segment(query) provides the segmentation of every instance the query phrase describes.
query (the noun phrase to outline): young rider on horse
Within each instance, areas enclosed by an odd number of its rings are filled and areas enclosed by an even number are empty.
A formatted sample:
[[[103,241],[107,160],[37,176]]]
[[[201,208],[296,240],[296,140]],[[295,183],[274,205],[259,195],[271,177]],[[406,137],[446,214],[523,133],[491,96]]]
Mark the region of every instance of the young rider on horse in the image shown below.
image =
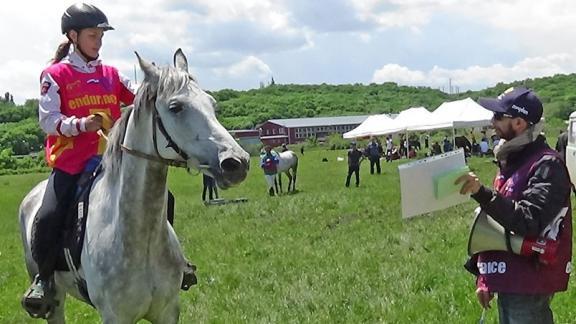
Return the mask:
[[[102,64],[98,58],[104,32],[113,29],[104,13],[94,6],[86,4],[77,4],[69,7],[62,16],[61,30],[68,40],[59,46],[51,63],[41,74],[41,96],[39,102],[39,120],[41,128],[47,133],[45,149],[47,163],[53,169],[49,177],[42,203],[33,225],[31,247],[33,259],[38,266],[38,273],[23,299],[23,304],[39,304],[50,301],[54,294],[53,276],[59,251],[61,234],[70,202],[74,200],[77,181],[91,158],[102,154],[105,147],[105,140],[96,132],[109,130],[121,114],[120,103],[127,105],[132,104],[134,97],[129,80],[121,75],[116,68]],[[69,52],[72,44],[73,51]]]

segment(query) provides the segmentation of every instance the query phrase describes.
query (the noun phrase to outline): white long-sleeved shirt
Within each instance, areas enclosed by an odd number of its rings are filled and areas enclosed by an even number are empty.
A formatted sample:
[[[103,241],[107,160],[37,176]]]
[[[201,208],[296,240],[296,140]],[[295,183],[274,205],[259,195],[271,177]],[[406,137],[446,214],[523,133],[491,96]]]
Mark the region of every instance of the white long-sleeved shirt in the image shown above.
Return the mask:
[[[61,113],[61,104],[59,92],[60,87],[49,73],[43,73],[41,77],[41,94],[39,102],[39,124],[43,131],[49,135],[61,135],[69,137],[76,136],[82,132],[86,132],[86,121],[87,117],[78,118],[74,116],[66,116]],[[70,64],[76,71],[84,73],[94,73],[97,66],[101,64],[101,60],[97,60],[86,62],[76,52],[72,52],[60,62]],[[119,78],[126,88],[134,93],[130,80],[119,72]]]

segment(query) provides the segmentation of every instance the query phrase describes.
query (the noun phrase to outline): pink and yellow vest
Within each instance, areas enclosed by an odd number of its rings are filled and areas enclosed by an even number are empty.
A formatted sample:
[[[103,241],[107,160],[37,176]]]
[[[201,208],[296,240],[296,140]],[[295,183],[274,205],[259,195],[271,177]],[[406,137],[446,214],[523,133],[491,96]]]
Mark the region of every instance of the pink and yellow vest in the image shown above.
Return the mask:
[[[60,88],[61,113],[66,116],[85,117],[98,113],[103,114],[113,123],[121,116],[120,103],[131,104],[135,96],[122,83],[115,68],[103,65],[97,65],[95,73],[83,73],[75,70],[70,64],[58,63],[50,66],[44,72],[50,74]],[[105,140],[95,132],[81,132],[78,136],[69,137],[58,135],[47,135],[45,148],[46,160],[49,166],[71,174],[77,174],[82,172],[87,162],[92,156],[102,154],[106,145]]]

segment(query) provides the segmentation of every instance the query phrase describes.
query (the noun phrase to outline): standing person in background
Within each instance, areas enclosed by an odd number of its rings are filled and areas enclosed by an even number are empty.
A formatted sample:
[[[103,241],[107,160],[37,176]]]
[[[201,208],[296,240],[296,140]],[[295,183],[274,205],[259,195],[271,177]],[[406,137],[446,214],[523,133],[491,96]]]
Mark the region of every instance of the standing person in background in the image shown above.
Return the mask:
[[[567,130],[563,130],[558,137],[557,142],[555,148],[556,151],[559,152],[562,157],[563,161],[566,161],[566,149],[568,141],[568,134]]]
[[[495,154],[499,169],[494,181],[494,189],[483,186],[475,174],[470,173],[459,178],[456,183],[462,183],[460,194],[468,194],[480,204],[480,213],[486,213],[509,233],[546,244],[546,249],[552,244],[557,244],[553,262],[542,262],[537,252],[529,251],[530,255],[518,254],[508,251],[484,251],[473,255],[466,268],[476,275],[476,295],[481,306],[487,309],[494,294],[498,294],[497,300],[500,323],[549,324],[554,322],[550,302],[554,293],[567,290],[572,250],[572,226],[570,196],[570,181],[566,167],[559,154],[550,148],[540,134],[540,122],[543,111],[542,103],[532,90],[521,87],[507,91],[496,99],[481,98],[479,104],[495,113],[492,122],[497,135],[505,141],[497,147]]]
[[[268,187],[268,191],[270,196],[274,196],[275,194],[274,188],[275,180],[277,173],[277,168],[279,161],[277,153],[273,151],[271,145],[266,144],[264,149],[266,150],[261,154],[261,158],[260,165],[264,172]]]
[[[483,157],[489,154],[489,148],[488,139],[483,137],[479,145],[480,151],[480,155]]]
[[[452,151],[453,148],[452,143],[448,138],[449,137],[445,136],[443,142],[443,149],[444,153]]]
[[[359,174],[360,162],[364,159],[363,155],[361,151],[357,149],[356,142],[350,142],[350,148],[347,153],[348,159],[348,171],[345,186],[349,188],[351,175],[355,173],[356,187],[358,187],[360,182]]]
[[[472,151],[472,145],[468,139],[465,135],[465,132],[460,136],[455,137],[455,145],[457,149],[458,149],[462,148],[465,152],[465,156],[468,157],[471,155]]]
[[[432,156],[433,155],[437,155],[442,154],[442,151],[440,146],[438,142],[436,140],[431,147]]]
[[[376,167],[377,174],[381,174],[380,158],[382,154],[382,147],[378,141],[376,137],[372,137],[371,141],[367,147],[366,150],[367,155],[370,161],[370,173],[374,175],[374,167]]]
[[[478,144],[473,130],[470,133],[471,142],[472,150],[472,155],[479,155],[480,152],[480,148]]]
[[[392,152],[394,147],[393,144],[392,136],[390,135],[388,135],[386,139],[386,162],[392,162]]]
[[[217,200],[219,198],[218,196],[218,192],[217,187],[215,181],[216,180],[208,175],[204,174],[203,175],[203,186],[202,201],[207,202],[214,199],[213,198],[214,196]],[[209,196],[209,200],[206,200],[206,194],[208,190]]]
[[[300,151],[303,156],[304,154],[304,146],[303,144],[300,148]]]
[[[500,139],[498,135],[497,134],[493,134],[491,137],[492,143],[492,147],[494,151],[494,148],[498,146]]]

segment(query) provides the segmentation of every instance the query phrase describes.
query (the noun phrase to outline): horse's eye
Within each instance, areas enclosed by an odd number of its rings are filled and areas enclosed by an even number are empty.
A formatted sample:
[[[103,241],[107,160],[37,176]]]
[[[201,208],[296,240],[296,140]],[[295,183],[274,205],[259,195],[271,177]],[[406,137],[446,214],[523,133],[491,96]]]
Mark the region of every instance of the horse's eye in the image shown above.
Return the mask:
[[[183,109],[183,107],[181,103],[177,102],[172,102],[169,104],[169,108],[170,112],[174,113],[178,113],[182,111]]]

